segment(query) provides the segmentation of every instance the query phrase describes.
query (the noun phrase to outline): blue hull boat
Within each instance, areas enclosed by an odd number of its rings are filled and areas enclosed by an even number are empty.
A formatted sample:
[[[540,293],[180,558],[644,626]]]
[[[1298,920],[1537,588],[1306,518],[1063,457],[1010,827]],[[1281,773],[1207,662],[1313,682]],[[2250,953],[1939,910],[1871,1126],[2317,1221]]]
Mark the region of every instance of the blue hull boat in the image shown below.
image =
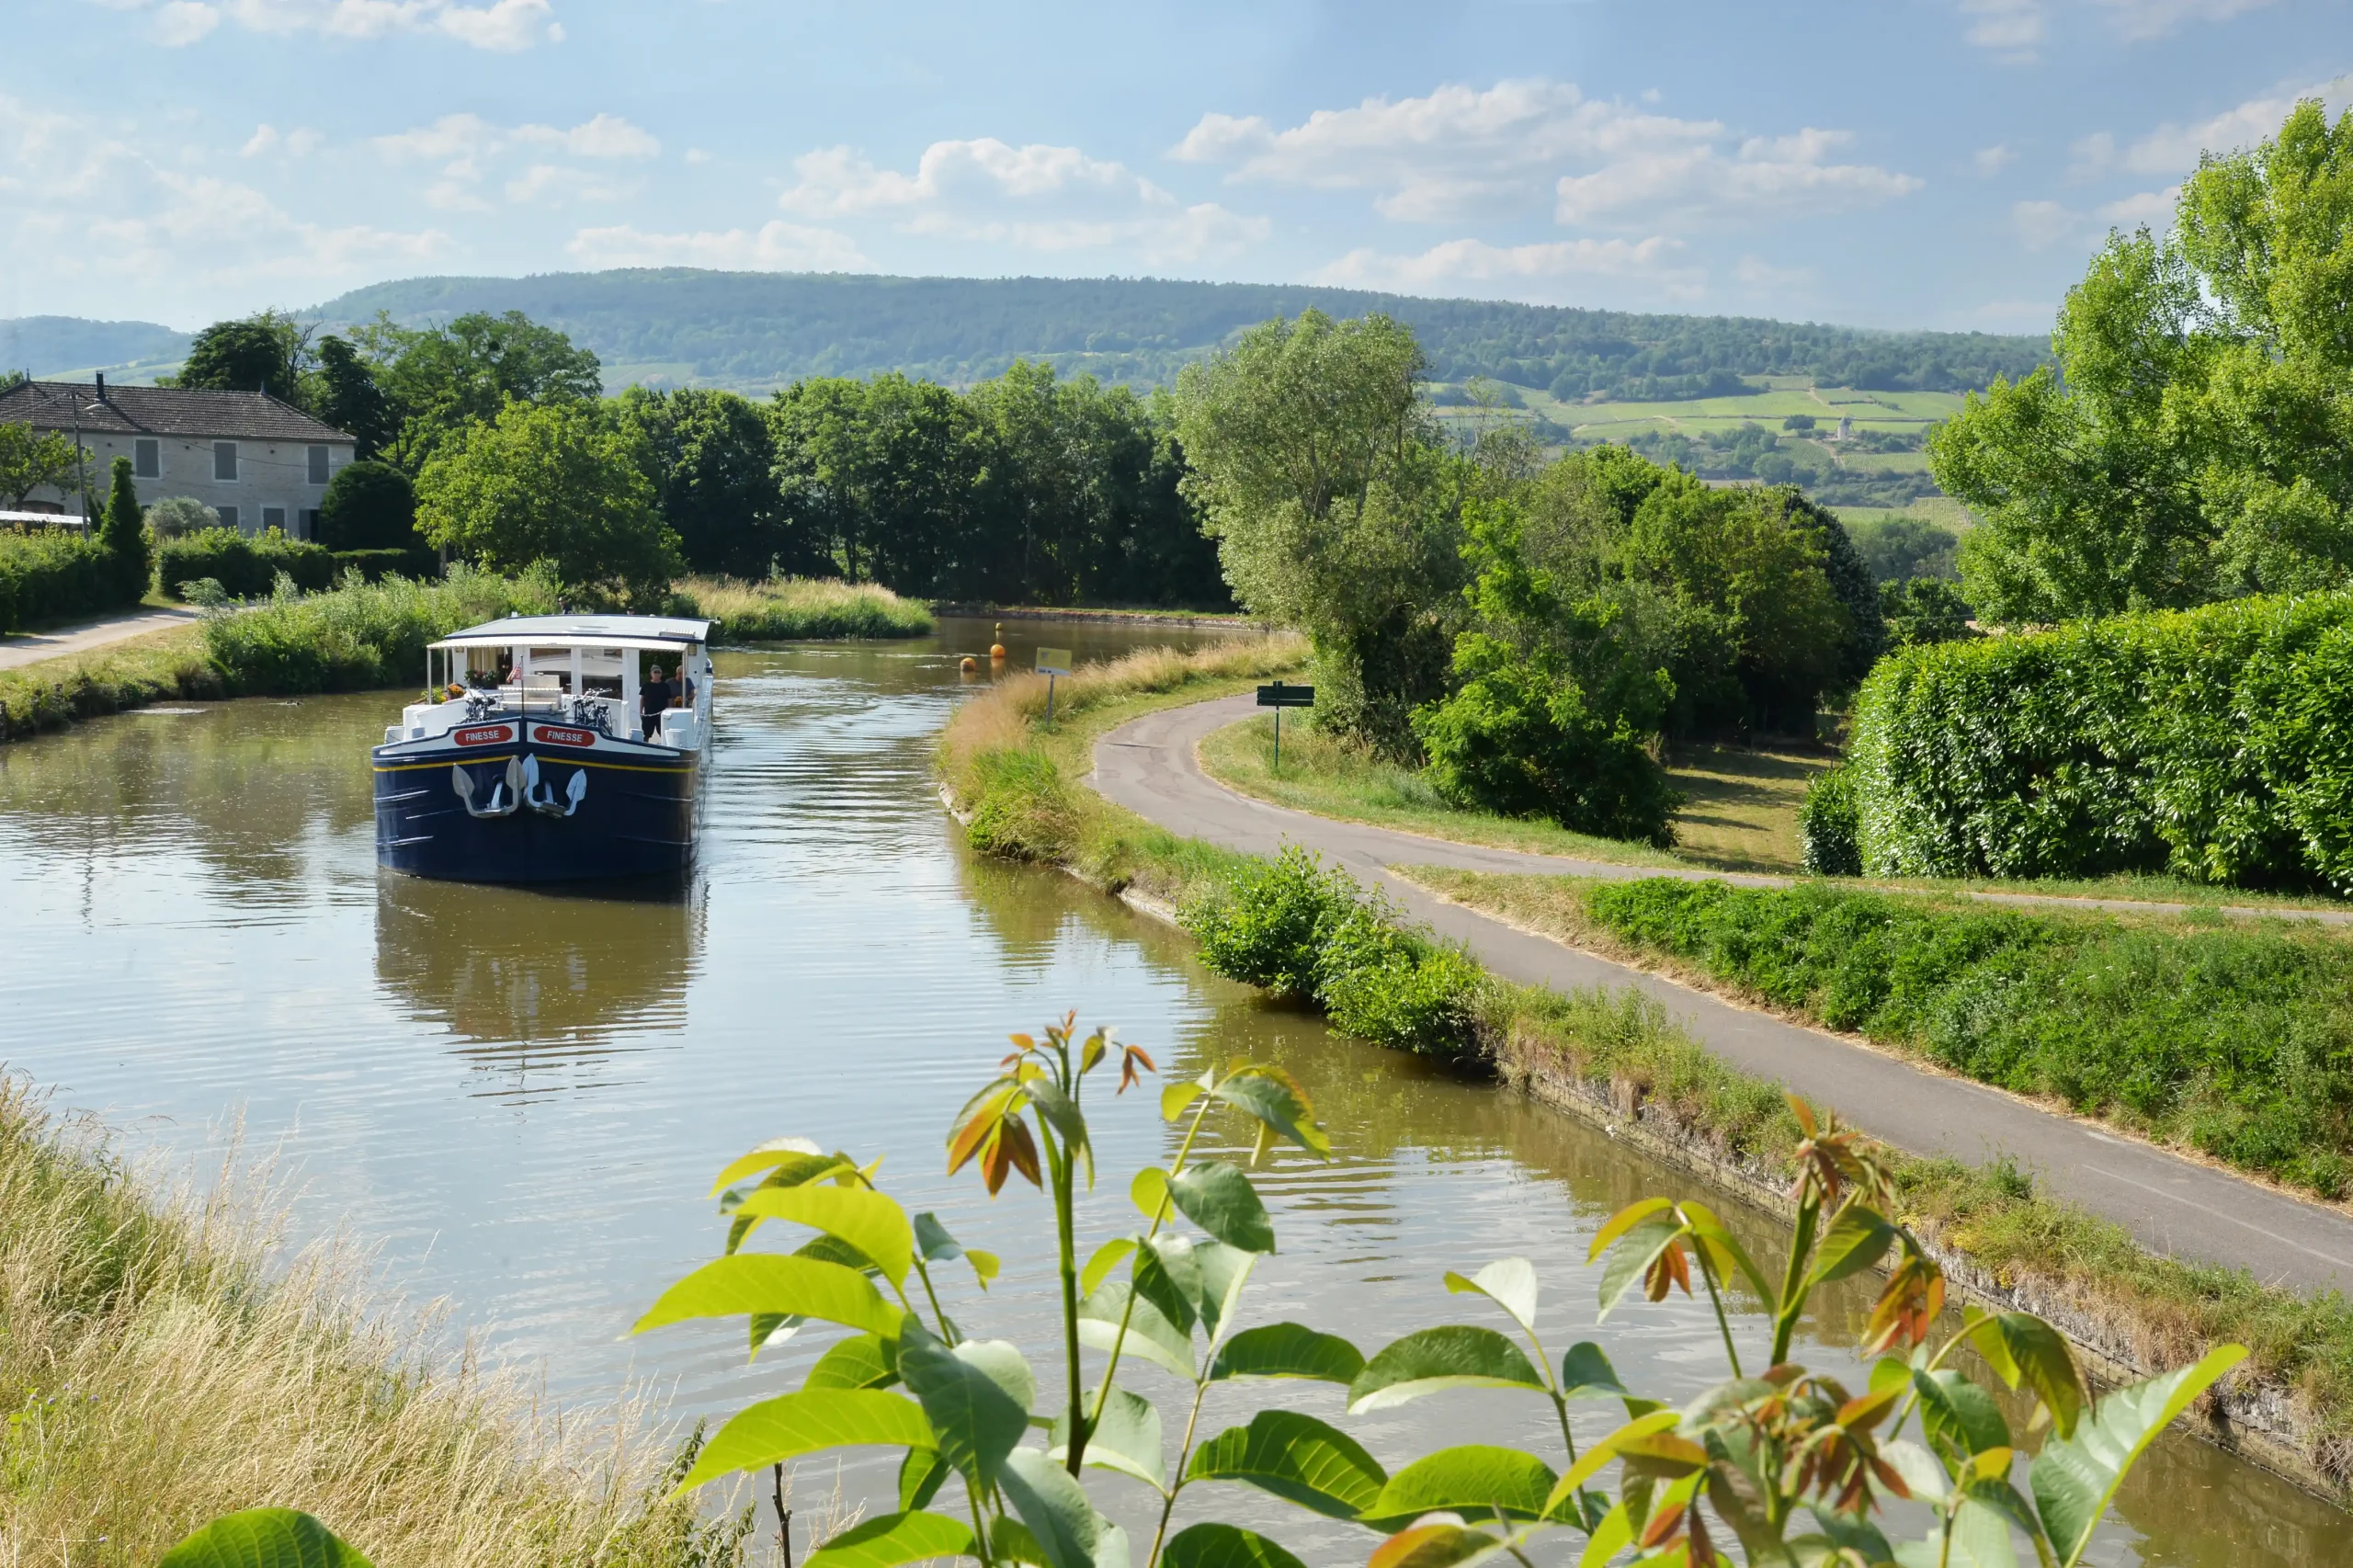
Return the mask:
[[[707,622],[634,617],[540,617],[486,623],[435,643],[429,653],[426,700],[410,704],[372,755],[379,864],[389,869],[430,878],[498,883],[555,882],[679,873],[692,864],[698,845],[711,700]]]

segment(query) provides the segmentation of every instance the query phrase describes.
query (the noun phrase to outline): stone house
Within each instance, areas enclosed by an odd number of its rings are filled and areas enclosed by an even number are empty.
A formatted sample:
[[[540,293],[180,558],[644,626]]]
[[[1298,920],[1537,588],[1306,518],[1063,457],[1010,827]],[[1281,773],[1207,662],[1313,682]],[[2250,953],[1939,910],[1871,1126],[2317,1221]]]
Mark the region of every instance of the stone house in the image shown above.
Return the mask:
[[[223,525],[251,535],[277,527],[294,538],[314,538],[319,507],[332,474],[355,458],[355,438],[264,392],[142,387],[108,388],[101,375],[94,384],[32,381],[0,392],[0,423],[24,424],[74,437],[87,455],[86,471],[93,509],[103,509],[114,456],[130,457],[142,505],[174,496],[190,496],[214,511]],[[81,506],[71,492],[52,489],[35,492],[27,503],[30,509],[79,515]]]

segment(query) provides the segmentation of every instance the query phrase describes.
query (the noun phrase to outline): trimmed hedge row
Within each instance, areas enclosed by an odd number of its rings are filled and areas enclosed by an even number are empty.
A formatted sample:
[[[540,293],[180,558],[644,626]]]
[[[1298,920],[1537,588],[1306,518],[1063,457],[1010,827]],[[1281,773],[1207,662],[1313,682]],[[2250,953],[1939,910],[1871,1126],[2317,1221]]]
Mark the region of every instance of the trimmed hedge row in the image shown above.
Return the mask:
[[[1397,1049],[1434,1054],[1456,1055],[1472,1048],[1481,971],[1466,953],[1401,925],[1398,910],[1380,894],[1367,898],[1351,880],[1293,845],[1273,861],[1254,860],[1183,913],[1185,925],[1198,941],[1201,959],[1211,971],[1282,995],[1314,1001],[1338,1031]]]
[[[2022,1093],[2056,1095],[2079,1112],[2110,1119],[2335,1199],[2353,1188],[2353,944],[2283,922],[2201,928],[1965,907],[1813,883],[1767,891],[1664,878],[1591,885],[1583,895],[1588,915],[1624,942],[1691,961],[1714,977],[1826,1024],[1921,1052],[1967,1077]]]
[[[2035,878],[2163,871],[2205,882],[2353,892],[2353,593],[2226,602],[2189,611],[2120,616],[2042,632],[1911,648],[1885,659],[1858,694],[1851,748],[1860,869],[1872,875]]]
[[[16,631],[36,622],[100,613],[137,599],[124,600],[111,554],[96,540],[63,530],[13,530],[0,531],[0,631]]]
[[[158,542],[156,579],[164,594],[180,597],[183,585],[208,578],[217,581],[227,595],[242,599],[270,595],[278,573],[285,572],[303,592],[319,592],[331,586],[337,572],[335,557],[320,544],[292,540],[276,528],[251,537],[231,528],[215,527]]]

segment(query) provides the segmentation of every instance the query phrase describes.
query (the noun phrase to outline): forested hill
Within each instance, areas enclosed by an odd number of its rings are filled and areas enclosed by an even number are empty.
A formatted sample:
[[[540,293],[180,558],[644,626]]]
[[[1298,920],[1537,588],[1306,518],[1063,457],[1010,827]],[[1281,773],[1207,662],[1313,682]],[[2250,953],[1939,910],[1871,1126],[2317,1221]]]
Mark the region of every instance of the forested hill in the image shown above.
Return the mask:
[[[632,269],[514,278],[426,278],[357,290],[303,313],[332,324],[371,319],[380,310],[416,325],[472,311],[517,311],[563,330],[606,362],[608,381],[710,384],[759,392],[810,375],[867,375],[888,369],[958,384],[990,377],[1023,356],[1136,385],[1171,381],[1179,368],[1254,323],[1313,306],[1337,317],[1383,311],[1414,326],[1429,356],[1434,379],[1456,382],[1477,373],[1573,399],[1601,391],[1620,398],[1691,397],[1740,392],[1739,378],[1794,374],[1859,389],[1950,391],[1983,386],[1997,373],[2018,378],[2047,357],[2043,338],[1969,334],[1891,333],[1743,318],[1652,315],[1479,301],[1433,300],[1327,288],[1131,279],[961,278]]]

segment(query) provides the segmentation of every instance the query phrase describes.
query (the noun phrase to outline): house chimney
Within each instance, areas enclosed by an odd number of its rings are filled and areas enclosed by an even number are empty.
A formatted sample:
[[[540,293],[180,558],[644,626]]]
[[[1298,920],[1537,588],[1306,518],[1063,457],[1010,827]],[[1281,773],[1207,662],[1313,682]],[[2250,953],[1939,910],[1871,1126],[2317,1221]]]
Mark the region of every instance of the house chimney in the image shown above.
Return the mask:
[[[107,402],[107,392],[103,371],[96,372],[96,387],[97,400],[101,403]]]

